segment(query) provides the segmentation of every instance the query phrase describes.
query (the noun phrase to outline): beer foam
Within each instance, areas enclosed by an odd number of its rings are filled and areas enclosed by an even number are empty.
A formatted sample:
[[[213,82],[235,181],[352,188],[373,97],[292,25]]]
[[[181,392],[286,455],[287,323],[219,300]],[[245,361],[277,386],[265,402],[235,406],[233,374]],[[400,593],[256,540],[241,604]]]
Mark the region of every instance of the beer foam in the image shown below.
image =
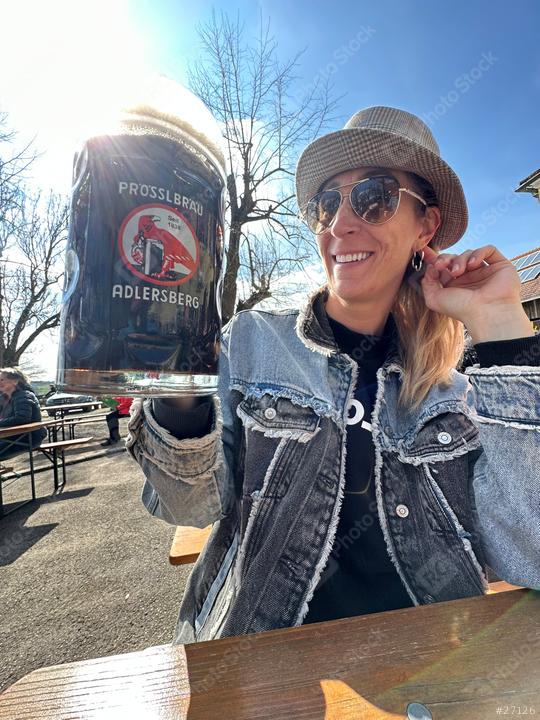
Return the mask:
[[[138,83],[136,89],[131,91],[131,97],[124,100],[122,110],[127,124],[136,123],[138,131],[144,131],[145,120],[152,126],[147,132],[161,131],[165,136],[183,135],[188,140],[193,140],[214,157],[223,172],[226,173],[226,164],[223,150],[223,140],[219,125],[204,103],[188,89],[164,76],[146,77]]]

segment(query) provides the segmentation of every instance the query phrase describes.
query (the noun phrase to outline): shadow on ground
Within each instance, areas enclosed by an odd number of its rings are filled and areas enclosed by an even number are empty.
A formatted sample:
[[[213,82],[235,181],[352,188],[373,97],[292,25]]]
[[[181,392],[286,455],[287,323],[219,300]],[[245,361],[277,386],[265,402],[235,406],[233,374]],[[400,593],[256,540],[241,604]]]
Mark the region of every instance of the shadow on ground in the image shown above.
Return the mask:
[[[86,488],[81,490],[66,491],[46,497],[38,498],[34,501],[15,510],[14,507],[19,503],[10,503],[4,506],[4,512],[11,514],[2,519],[2,525],[0,529],[0,567],[10,565],[46,535],[57,527],[59,523],[53,523],[45,525],[27,525],[27,521],[39,510],[42,505],[54,502],[64,502],[87,496],[94,488]]]
[[[52,471],[36,475],[37,502],[24,506],[0,521],[0,692],[33,669],[45,666],[130,651],[170,642],[186,580],[192,566],[173,567],[168,564],[168,554],[175,528],[150,516],[139,501],[143,480],[142,472],[130,456],[116,445],[106,452],[97,445],[93,451],[85,449],[86,461],[68,466],[66,490],[56,496],[52,495]],[[23,483],[17,491],[28,497],[28,483]]]

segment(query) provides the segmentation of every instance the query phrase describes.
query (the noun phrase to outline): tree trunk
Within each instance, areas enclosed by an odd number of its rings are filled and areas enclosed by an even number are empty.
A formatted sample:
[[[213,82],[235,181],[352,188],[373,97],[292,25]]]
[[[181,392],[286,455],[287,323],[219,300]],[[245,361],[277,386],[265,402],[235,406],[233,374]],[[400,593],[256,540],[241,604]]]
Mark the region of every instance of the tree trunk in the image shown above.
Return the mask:
[[[222,321],[224,325],[233,315],[235,310],[237,293],[237,278],[240,265],[240,252],[241,226],[237,225],[231,225],[229,234],[228,249],[226,255],[226,269],[224,277],[222,305]]]
[[[14,351],[8,347],[4,349],[2,361],[2,367],[17,367],[19,363],[20,359],[20,353]]]

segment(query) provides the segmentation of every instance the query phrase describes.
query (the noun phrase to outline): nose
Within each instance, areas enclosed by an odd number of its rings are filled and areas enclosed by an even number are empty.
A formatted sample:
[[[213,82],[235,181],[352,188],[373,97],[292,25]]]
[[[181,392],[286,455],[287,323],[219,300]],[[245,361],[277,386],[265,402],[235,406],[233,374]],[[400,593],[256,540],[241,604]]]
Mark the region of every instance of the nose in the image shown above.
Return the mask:
[[[344,194],[337,212],[329,228],[332,234],[336,236],[346,233],[354,232],[358,225],[361,221],[352,208],[349,194]]]

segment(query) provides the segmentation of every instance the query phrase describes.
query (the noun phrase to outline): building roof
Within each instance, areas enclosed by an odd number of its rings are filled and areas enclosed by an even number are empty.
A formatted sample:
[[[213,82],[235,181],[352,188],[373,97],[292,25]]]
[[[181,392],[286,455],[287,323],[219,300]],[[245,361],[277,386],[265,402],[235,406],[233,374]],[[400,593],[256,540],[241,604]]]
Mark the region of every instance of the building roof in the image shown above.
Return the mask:
[[[524,302],[540,298],[540,277],[535,278],[522,284],[520,294],[520,298],[522,302]]]
[[[514,256],[510,259],[512,262],[522,257],[533,253],[540,250],[540,246],[538,246],[538,247],[530,249],[518,255]]]
[[[521,301],[524,302],[535,299],[540,297],[540,277],[524,282],[521,286],[520,297]],[[538,246],[511,258],[510,259],[512,262],[532,253],[540,250],[540,246]]]
[[[532,173],[521,181],[515,191],[516,192],[530,192],[538,196],[538,186],[540,183],[540,168]]]

